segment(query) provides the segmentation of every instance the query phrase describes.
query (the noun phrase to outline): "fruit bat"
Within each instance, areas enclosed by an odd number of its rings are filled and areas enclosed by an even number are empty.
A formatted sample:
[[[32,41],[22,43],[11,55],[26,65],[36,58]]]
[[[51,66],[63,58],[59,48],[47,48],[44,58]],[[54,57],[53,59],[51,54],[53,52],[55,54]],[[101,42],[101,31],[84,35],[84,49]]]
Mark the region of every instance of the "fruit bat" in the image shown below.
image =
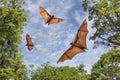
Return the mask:
[[[29,51],[31,51],[32,50],[34,45],[33,46],[32,40],[29,34],[26,34],[26,39],[27,43],[26,46],[27,46]]]
[[[86,37],[88,33],[87,24],[86,18],[81,25],[78,31],[75,39],[73,43],[72,41],[70,48],[61,56],[57,62],[58,63],[59,62],[63,62],[64,60],[68,60],[73,58],[76,54],[80,53],[85,52],[85,49],[87,49],[86,41]]]
[[[59,18],[52,16],[41,6],[39,6],[39,10],[41,15],[45,22],[45,24],[49,24],[47,25],[52,24],[56,23],[56,24],[64,20],[64,19]]]

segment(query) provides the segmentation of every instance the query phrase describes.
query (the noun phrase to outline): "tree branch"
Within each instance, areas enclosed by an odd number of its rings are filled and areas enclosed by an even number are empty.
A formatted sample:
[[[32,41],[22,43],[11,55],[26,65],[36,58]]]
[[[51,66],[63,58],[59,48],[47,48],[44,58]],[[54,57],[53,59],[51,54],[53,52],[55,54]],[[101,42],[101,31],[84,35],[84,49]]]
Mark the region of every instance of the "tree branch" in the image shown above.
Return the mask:
[[[109,42],[110,43],[114,44],[118,46],[120,46],[120,42],[118,41],[109,40],[102,37],[100,37],[100,38]]]

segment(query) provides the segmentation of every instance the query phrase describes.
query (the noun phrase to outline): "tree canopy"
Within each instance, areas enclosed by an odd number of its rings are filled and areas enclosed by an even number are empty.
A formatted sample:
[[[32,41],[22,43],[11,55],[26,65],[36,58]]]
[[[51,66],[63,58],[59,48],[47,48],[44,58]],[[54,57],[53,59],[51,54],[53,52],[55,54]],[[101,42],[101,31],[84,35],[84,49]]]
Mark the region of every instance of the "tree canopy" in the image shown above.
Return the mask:
[[[120,78],[120,64],[119,66],[120,62],[120,49],[114,49],[112,50],[111,50],[108,52],[102,55],[98,61],[93,65],[91,72],[91,76],[92,80],[119,80]]]
[[[53,66],[48,63],[45,63],[40,66],[42,67],[38,67],[35,71],[32,71],[31,76],[31,80],[87,80],[87,75],[85,70],[84,69],[84,65],[82,65],[75,67],[64,66],[62,67],[57,67]]]
[[[21,35],[23,31],[24,26],[27,20],[27,16],[26,12],[22,7],[23,3],[24,5],[24,0],[0,0],[0,79],[3,80],[13,79],[14,80],[28,80],[27,71],[27,70],[24,64],[23,63],[22,59],[22,55],[19,54],[21,50],[20,51],[19,45],[21,42]]]
[[[95,0],[82,0],[83,3],[82,3],[84,10],[88,12],[88,16],[89,20],[92,20],[93,21],[92,28],[95,28],[96,30],[96,31],[93,36],[92,35],[90,39],[95,39],[93,40],[97,39],[98,40],[94,43],[99,44],[104,44],[108,46],[120,46],[120,36],[119,38],[120,34],[120,0],[97,0],[99,1]]]

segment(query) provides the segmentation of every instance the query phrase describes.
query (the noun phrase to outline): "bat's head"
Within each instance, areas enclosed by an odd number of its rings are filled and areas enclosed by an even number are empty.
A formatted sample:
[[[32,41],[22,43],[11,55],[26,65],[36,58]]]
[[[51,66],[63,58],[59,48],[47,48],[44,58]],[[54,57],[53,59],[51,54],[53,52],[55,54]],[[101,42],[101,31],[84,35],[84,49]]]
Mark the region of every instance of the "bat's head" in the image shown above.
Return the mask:
[[[70,45],[73,45],[73,43],[70,43]]]
[[[52,15],[51,18],[54,18],[54,15]]]
[[[26,44],[25,46],[35,46],[32,44],[28,44],[30,45]]]
[[[28,46],[28,44],[24,45],[27,46]]]

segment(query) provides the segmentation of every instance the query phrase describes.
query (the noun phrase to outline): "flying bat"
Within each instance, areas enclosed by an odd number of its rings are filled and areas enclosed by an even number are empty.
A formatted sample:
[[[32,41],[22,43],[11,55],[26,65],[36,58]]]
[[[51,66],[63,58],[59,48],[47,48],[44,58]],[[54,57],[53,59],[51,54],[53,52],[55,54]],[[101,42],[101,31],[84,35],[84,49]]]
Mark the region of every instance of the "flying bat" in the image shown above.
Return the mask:
[[[56,22],[56,24],[64,20],[65,19],[55,17],[50,15],[42,6],[39,6],[40,15],[41,15],[45,22],[45,24],[49,24],[47,25],[51,24],[55,24]]]
[[[87,24],[86,18],[81,25],[78,31],[75,39],[73,43],[72,41],[70,48],[61,56],[57,62],[57,63],[62,62],[65,60],[68,60],[73,58],[76,54],[80,53],[85,52],[85,49],[87,49],[86,38],[88,33]]]
[[[27,44],[26,45],[29,51],[31,51],[32,50],[34,45],[33,46],[32,40],[29,34],[27,32],[26,37]]]

